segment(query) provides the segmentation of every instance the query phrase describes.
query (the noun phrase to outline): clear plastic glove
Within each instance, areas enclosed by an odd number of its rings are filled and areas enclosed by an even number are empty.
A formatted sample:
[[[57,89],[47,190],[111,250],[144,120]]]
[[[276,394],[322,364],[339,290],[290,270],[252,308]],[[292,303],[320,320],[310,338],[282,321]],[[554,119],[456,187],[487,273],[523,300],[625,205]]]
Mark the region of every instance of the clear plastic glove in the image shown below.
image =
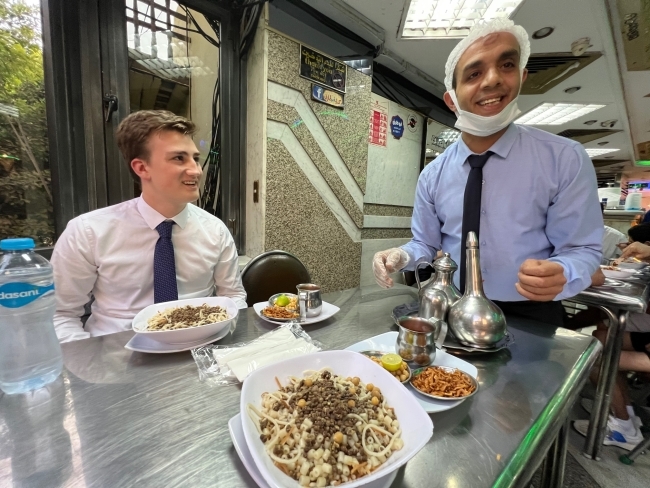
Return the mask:
[[[376,281],[381,287],[386,288],[392,287],[394,283],[392,279],[389,275],[402,269],[409,263],[409,256],[402,248],[393,248],[383,251],[377,252],[374,256],[372,266]]]

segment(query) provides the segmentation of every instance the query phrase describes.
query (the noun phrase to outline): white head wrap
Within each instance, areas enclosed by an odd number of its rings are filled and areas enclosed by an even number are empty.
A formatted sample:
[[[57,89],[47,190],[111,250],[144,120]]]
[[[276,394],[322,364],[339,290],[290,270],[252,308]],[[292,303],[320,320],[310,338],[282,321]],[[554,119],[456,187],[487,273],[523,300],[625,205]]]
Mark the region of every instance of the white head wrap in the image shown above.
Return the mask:
[[[470,31],[467,37],[461,40],[451,52],[446,63],[445,70],[445,79],[444,81],[447,92],[453,90],[452,84],[455,68],[460,58],[467,48],[479,39],[493,33],[500,32],[508,32],[514,35],[518,42],[520,49],[520,71],[522,74],[530,55],[530,41],[527,33],[523,27],[514,24],[512,20],[505,18],[500,18],[488,22],[476,24]]]

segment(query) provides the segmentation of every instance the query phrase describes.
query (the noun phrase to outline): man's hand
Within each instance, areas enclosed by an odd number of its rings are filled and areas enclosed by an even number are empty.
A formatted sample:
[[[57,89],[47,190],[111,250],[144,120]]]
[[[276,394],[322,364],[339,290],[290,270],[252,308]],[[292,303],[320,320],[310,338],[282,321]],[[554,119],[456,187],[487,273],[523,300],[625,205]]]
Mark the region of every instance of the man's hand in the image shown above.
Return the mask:
[[[376,281],[382,288],[389,288],[393,286],[393,280],[388,274],[399,271],[407,265],[409,260],[408,254],[403,250],[399,248],[393,248],[385,251],[377,252],[374,256],[372,266]]]
[[[631,257],[646,261],[650,261],[650,246],[639,242],[632,243],[624,249],[620,257],[615,261],[622,261],[627,258]]]
[[[567,281],[564,275],[564,267],[558,263],[545,260],[529,259],[523,262],[518,273],[519,282],[515,284],[517,291],[526,298],[533,301],[552,301],[562,290]]]

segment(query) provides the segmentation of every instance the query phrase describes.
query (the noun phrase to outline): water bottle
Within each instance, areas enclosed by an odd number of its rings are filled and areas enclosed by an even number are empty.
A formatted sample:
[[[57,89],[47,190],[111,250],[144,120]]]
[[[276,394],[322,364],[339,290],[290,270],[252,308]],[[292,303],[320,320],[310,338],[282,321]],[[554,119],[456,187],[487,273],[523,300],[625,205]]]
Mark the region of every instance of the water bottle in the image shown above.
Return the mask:
[[[30,238],[0,240],[0,389],[9,394],[22,393],[42,387],[52,382],[60,375],[62,368],[62,359],[61,350],[53,325],[53,317],[56,304],[55,299],[52,267],[45,258],[34,252],[34,241]]]

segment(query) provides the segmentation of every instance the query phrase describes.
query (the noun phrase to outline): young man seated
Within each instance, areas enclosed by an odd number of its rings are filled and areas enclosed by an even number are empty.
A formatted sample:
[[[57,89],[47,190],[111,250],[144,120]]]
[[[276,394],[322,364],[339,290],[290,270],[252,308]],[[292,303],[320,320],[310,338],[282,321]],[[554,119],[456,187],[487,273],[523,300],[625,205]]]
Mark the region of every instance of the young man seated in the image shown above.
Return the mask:
[[[232,298],[241,309],[246,307],[246,296],[239,273],[237,248],[228,230],[221,220],[190,203],[199,199],[199,183],[202,171],[199,161],[199,153],[191,137],[197,129],[192,121],[165,111],[141,111],[128,115],[117,129],[117,143],[133,177],[142,187],[141,197],[87,213],[71,220],[57,242],[52,256],[57,302],[54,323],[59,340],[64,342],[128,330],[135,315],[150,304],[181,299],[218,295]],[[81,318],[92,296],[91,315],[83,328]]]

